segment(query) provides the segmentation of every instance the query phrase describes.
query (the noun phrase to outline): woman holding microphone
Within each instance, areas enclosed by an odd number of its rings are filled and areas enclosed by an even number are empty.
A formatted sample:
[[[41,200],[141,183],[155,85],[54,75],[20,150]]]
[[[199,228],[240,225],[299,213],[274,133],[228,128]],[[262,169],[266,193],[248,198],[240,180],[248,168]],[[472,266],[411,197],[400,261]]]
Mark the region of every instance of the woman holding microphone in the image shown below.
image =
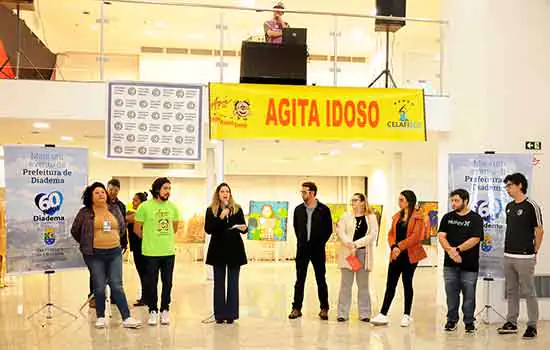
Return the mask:
[[[369,272],[371,271],[373,262],[373,244],[376,240],[378,233],[378,224],[376,216],[374,212],[369,205],[365,196],[360,193],[355,193],[351,200],[352,208],[352,212],[345,215],[340,221],[337,226],[337,230],[341,243],[339,254],[338,263],[341,270],[341,283],[337,314],[337,319],[340,323],[348,320],[351,303],[353,282],[356,278],[358,289],[358,304],[360,321],[369,322],[372,313],[369,285]],[[352,260],[356,260],[356,266],[352,266]]]
[[[239,281],[240,267],[248,263],[241,234],[246,234],[248,230],[242,209],[233,199],[230,188],[226,183],[222,183],[216,188],[211,205],[207,208],[205,216],[205,232],[211,236],[207,254],[206,264],[213,266],[214,276],[214,313],[217,324],[226,323],[231,324],[239,318]],[[226,288],[226,275],[227,277],[227,291]]]

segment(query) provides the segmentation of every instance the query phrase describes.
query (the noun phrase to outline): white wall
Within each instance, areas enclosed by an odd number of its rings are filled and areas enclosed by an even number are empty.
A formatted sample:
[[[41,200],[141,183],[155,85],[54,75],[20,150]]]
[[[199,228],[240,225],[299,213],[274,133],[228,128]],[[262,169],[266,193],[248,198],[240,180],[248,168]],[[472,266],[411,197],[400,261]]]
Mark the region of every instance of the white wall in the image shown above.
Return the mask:
[[[550,54],[550,47],[543,44],[550,35],[550,22],[546,19],[550,9],[550,2],[543,0],[534,0],[527,3],[522,0],[444,0],[444,16],[450,23],[446,38],[445,74],[452,99],[452,130],[447,140],[440,141],[439,160],[439,192],[441,201],[446,200],[448,154],[456,152],[480,152],[491,150],[501,153],[524,153],[525,141],[533,140],[545,142],[550,114],[547,103],[550,92],[550,66],[547,58]],[[544,218],[550,217],[550,184],[547,180],[550,176],[550,169],[544,165],[535,169],[532,187],[533,198],[541,205]],[[547,241],[543,246],[537,261],[536,274],[550,274],[550,249]],[[506,312],[503,284],[498,282],[493,302],[501,312]],[[542,318],[550,318],[550,300],[544,299],[540,301]],[[545,154],[539,156],[544,164],[550,160]]]

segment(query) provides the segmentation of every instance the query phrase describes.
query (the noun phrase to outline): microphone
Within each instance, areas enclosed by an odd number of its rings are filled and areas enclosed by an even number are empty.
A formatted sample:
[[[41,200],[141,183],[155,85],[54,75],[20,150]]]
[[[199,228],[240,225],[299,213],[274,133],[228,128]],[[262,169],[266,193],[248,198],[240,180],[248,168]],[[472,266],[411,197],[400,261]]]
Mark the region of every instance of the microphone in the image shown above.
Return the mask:
[[[227,222],[229,222],[229,216],[231,213],[231,209],[229,208],[228,207],[229,204],[228,201],[224,201],[223,204],[222,210],[228,209],[229,211],[228,215],[226,217]]]

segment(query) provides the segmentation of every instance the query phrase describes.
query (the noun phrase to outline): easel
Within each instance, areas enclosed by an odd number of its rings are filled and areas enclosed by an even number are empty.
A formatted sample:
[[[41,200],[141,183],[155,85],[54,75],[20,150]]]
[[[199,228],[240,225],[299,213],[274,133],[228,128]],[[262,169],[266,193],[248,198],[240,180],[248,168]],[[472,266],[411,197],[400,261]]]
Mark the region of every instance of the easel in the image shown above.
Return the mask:
[[[56,272],[53,270],[48,270],[44,272],[47,276],[48,283],[47,292],[47,303],[45,304],[39,309],[27,317],[28,320],[31,320],[35,316],[45,310],[46,310],[46,319],[50,320],[53,318],[52,313],[52,309],[54,309],[64,313],[73,317],[77,320],[78,316],[54,304],[52,300],[52,281],[51,276]]]

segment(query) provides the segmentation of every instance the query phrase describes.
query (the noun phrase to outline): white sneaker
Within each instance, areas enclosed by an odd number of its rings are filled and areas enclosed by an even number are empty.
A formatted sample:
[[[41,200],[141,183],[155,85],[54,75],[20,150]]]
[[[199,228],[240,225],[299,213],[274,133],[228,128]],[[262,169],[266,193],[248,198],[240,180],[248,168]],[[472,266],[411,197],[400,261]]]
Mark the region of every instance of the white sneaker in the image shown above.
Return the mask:
[[[169,312],[165,310],[161,314],[160,321],[161,325],[169,325],[170,321]]]
[[[158,315],[156,311],[151,311],[149,315],[148,321],[148,325],[153,326],[157,325],[158,319]]]
[[[125,328],[129,328],[136,329],[141,327],[142,325],[141,321],[138,320],[131,317],[128,317],[127,319],[123,321],[123,327]]]
[[[382,314],[378,314],[378,315],[374,317],[371,321],[372,324],[376,326],[388,325],[388,317]]]
[[[101,329],[105,328],[106,324],[106,319],[103,317],[99,318],[97,318],[95,325],[96,328]]]
[[[408,315],[404,315],[401,322],[400,326],[403,327],[409,327],[413,319]]]

